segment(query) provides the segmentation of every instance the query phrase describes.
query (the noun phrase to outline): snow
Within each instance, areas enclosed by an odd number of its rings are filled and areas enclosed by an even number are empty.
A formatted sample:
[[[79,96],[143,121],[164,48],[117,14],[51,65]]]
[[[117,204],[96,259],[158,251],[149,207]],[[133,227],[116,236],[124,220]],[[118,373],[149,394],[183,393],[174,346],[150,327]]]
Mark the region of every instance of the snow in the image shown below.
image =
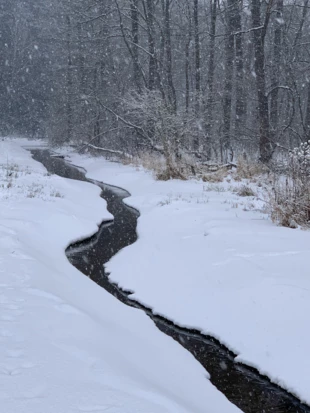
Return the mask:
[[[254,198],[241,198],[232,191],[243,183],[230,182],[211,184],[194,181],[183,182],[179,181],[159,182],[154,180],[151,173],[139,168],[109,162],[101,158],[93,158],[69,153],[71,161],[86,168],[89,177],[128,189],[133,195],[125,201],[142,212],[138,224],[138,241],[120,252],[108,263],[107,269],[111,274],[111,279],[123,288],[134,292],[132,297],[152,308],[155,313],[165,316],[179,325],[194,328],[217,338],[237,354],[237,360],[255,367],[273,381],[296,395],[303,401],[310,404],[309,384],[310,380],[310,334],[309,330],[310,296],[309,256],[310,252],[310,232],[277,227],[260,210],[262,203]]]
[[[63,251],[71,241],[93,234],[101,221],[112,218],[106,209],[106,202],[99,197],[100,191],[98,187],[84,182],[79,182],[48,175],[44,167],[31,158],[30,153],[20,147],[38,145],[18,139],[14,141],[0,140],[0,378],[0,403],[2,412],[49,413],[108,412],[115,413],[192,413],[207,412],[230,413],[239,411],[207,379],[207,373],[191,355],[172,339],[159,332],[151,320],[141,311],[125,306],[70,265]]]

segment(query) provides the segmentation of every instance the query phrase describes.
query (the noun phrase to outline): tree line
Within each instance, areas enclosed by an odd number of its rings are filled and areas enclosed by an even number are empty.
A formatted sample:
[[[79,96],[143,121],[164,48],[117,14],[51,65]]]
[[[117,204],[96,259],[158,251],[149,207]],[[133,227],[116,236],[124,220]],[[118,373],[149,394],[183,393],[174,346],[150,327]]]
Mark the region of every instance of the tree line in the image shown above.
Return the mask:
[[[309,0],[89,0],[80,1],[60,0],[29,2],[18,0],[0,0],[0,125],[2,135],[13,134],[48,137],[52,141],[60,144],[72,142],[126,154],[155,151],[165,155],[168,165],[188,154],[202,161],[216,159],[224,163],[231,162],[242,150],[267,163],[281,150],[292,148],[310,139],[310,4]]]

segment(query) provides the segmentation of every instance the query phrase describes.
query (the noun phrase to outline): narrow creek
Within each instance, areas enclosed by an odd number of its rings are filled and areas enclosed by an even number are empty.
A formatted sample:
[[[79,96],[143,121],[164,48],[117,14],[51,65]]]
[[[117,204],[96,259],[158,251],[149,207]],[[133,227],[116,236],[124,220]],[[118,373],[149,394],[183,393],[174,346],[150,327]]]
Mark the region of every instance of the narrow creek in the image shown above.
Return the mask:
[[[73,244],[67,249],[66,254],[70,262],[78,269],[126,305],[138,308],[145,312],[153,321],[160,331],[170,336],[190,352],[203,366],[211,374],[211,382],[233,403],[246,413],[267,413],[271,412],[282,413],[310,413],[310,407],[301,403],[297,398],[270,382],[268,378],[259,374],[256,370],[234,361],[237,356],[213,338],[203,335],[198,331],[182,328],[159,316],[153,315],[151,310],[143,306],[130,298],[130,292],[121,290],[118,286],[110,282],[104,266],[115,254],[123,248],[134,243],[137,239],[136,227],[139,214],[136,210],[125,205],[122,200],[130,195],[127,191],[95,181],[86,178],[82,170],[67,163],[62,159],[51,156],[48,150],[31,150],[34,159],[42,163],[50,173],[72,179],[90,182],[100,186],[102,190],[101,197],[107,201],[108,209],[114,217],[113,221],[102,224],[97,234],[81,242]]]

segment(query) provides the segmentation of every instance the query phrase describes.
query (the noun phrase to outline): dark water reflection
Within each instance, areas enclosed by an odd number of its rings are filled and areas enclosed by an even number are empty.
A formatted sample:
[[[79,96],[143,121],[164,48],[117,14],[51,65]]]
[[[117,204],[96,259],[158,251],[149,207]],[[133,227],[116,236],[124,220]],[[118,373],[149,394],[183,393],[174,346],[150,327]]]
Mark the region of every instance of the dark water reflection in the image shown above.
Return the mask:
[[[114,220],[102,225],[99,231],[94,237],[70,246],[66,252],[68,258],[73,265],[118,299],[127,305],[139,308],[148,314],[160,330],[177,341],[190,352],[205,368],[210,373],[212,383],[233,403],[246,413],[267,413],[271,412],[282,413],[288,412],[297,413],[310,413],[310,407],[300,403],[298,399],[274,385],[266,378],[258,374],[258,372],[234,361],[235,355],[213,338],[202,335],[197,331],[189,330],[176,326],[167,320],[153,315],[151,311],[130,298],[130,292],[123,291],[109,281],[104,265],[114,255],[123,248],[137,241],[136,227],[139,213],[126,205],[121,201],[129,195],[126,191],[97,182],[86,179],[83,171],[69,165],[62,159],[51,157],[47,150],[32,150],[33,157],[44,165],[49,172],[67,178],[97,183],[102,189],[102,197],[107,201],[108,209],[114,216]]]

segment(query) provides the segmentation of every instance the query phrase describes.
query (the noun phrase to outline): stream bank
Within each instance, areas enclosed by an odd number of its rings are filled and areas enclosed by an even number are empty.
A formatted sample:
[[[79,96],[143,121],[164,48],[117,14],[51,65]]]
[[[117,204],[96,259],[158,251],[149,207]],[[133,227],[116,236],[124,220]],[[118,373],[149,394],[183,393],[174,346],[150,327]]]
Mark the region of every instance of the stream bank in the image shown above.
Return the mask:
[[[69,261],[82,272],[125,304],[141,309],[149,315],[160,330],[173,338],[193,354],[196,359],[204,366],[211,376],[211,382],[233,403],[245,412],[310,412],[310,408],[300,403],[298,399],[271,383],[267,378],[260,375],[255,370],[235,362],[235,355],[213,338],[202,335],[197,331],[181,328],[159,316],[154,316],[151,310],[130,299],[130,292],[125,292],[110,282],[108,276],[105,272],[104,264],[114,255],[123,248],[131,244],[137,240],[136,227],[139,214],[133,209],[125,205],[122,201],[129,195],[126,191],[87,179],[82,171],[69,165],[64,160],[49,156],[48,150],[32,151],[34,158],[44,164],[49,172],[68,178],[91,182],[100,186],[102,190],[101,196],[107,201],[108,209],[114,216],[114,221],[103,224],[96,235],[84,241],[71,245],[66,251]]]

